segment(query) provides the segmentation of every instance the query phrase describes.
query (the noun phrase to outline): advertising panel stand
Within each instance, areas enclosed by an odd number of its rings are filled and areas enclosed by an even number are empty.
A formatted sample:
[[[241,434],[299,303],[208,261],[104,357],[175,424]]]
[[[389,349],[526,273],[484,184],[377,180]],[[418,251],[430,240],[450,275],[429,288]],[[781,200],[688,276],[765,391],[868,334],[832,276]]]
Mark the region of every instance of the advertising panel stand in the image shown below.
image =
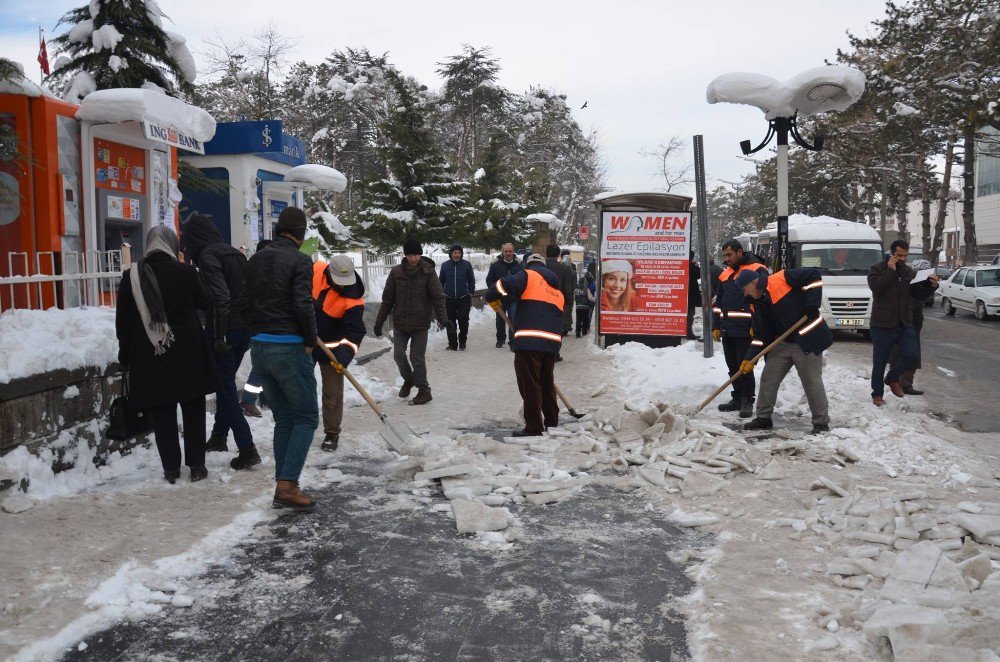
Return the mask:
[[[594,201],[600,215],[597,297],[597,342],[602,346],[630,342],[639,342],[654,348],[679,345],[686,332],[686,323],[692,227],[691,197],[659,193],[611,193],[596,197]]]

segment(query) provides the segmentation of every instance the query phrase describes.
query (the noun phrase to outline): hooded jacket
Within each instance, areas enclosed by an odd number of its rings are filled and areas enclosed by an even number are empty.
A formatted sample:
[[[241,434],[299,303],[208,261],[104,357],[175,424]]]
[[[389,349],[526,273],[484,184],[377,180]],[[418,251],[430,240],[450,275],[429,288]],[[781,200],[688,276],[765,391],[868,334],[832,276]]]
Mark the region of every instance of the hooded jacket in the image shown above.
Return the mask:
[[[515,329],[511,349],[515,351],[538,351],[559,354],[563,332],[563,315],[564,299],[559,287],[559,277],[548,268],[534,261],[517,273],[500,279],[483,295],[486,301],[501,300],[508,307],[513,302],[517,302],[516,310],[513,321]]]
[[[206,328],[212,337],[223,341],[227,332],[248,329],[248,323],[238,307],[233,305],[242,289],[248,259],[238,250],[226,242],[216,226],[207,216],[195,215],[186,223],[182,232],[183,250],[198,268],[203,283],[212,301],[213,305],[206,315]]]
[[[741,271],[752,270],[765,277],[768,275],[768,270],[761,260],[754,254],[746,252],[742,263],[735,268],[727,267],[720,276],[719,289],[713,300],[713,328],[719,328],[723,336],[744,338],[749,337],[751,326],[751,313],[749,303],[742,291],[736,284],[736,277]]]
[[[442,285],[445,296],[454,299],[470,296],[474,293],[476,287],[474,270],[470,262],[464,259],[464,250],[460,245],[456,244],[449,249],[449,259],[441,265],[439,278]],[[452,259],[450,254],[456,250],[461,252],[459,260]]]
[[[445,303],[445,297],[440,280],[435,276],[435,263],[429,258],[423,255],[417,267],[410,269],[404,257],[402,262],[391,269],[383,290],[381,304],[376,317],[375,327],[381,327],[391,312],[393,328],[410,332],[427,330],[434,319],[444,326],[448,325]]]
[[[365,306],[364,296],[365,292],[363,281],[355,270],[355,284],[347,286],[341,286],[334,283],[329,275],[329,264],[323,261],[318,261],[313,264],[312,293],[316,315],[318,336],[331,351],[342,366],[348,366],[355,356],[366,333],[366,329],[363,318]],[[317,361],[328,363],[329,359],[320,347],[315,347],[313,354]]]

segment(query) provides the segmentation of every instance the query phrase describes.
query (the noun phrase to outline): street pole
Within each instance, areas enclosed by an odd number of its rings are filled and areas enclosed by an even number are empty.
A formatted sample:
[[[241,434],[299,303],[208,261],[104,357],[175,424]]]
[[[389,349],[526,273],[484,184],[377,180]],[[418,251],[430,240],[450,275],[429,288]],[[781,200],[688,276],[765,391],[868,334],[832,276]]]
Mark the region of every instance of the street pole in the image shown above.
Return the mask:
[[[715,352],[712,337],[712,325],[711,302],[712,297],[711,286],[712,279],[709,267],[709,252],[708,233],[709,215],[707,203],[704,162],[703,139],[702,135],[694,135],[694,157],[696,185],[698,228],[699,232],[702,274],[703,345],[705,358],[711,358]]]
[[[777,173],[777,246],[773,271],[778,272],[787,265],[788,239],[788,200],[789,190],[788,167],[788,137],[790,125],[789,118],[775,118],[774,123],[777,140],[777,157],[776,161]]]

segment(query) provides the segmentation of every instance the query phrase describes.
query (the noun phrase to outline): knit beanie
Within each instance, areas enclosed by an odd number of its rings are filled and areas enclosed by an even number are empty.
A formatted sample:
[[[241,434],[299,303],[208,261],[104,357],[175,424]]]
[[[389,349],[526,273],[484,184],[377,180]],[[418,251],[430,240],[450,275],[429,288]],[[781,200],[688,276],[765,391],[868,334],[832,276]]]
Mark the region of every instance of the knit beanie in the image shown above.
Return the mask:
[[[742,270],[737,276],[735,280],[736,286],[741,290],[748,285],[756,281],[757,285],[757,289],[761,290],[766,289],[767,283],[767,276],[758,274],[755,270]]]
[[[307,219],[305,213],[301,209],[294,207],[287,207],[280,213],[276,229],[277,234],[289,234],[300,240],[304,240],[307,227]]]
[[[403,245],[403,249],[404,255],[423,255],[423,249],[419,242],[412,238],[406,240]]]

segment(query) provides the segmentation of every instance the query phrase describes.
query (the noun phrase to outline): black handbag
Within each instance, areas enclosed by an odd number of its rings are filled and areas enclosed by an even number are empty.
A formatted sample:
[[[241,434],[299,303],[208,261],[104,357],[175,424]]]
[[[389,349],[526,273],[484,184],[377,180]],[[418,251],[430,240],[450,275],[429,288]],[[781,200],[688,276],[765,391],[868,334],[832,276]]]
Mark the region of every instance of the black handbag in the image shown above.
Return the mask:
[[[109,426],[107,432],[107,437],[112,440],[125,441],[133,438],[150,430],[152,426],[151,417],[145,412],[132,406],[129,395],[129,375],[127,370],[123,370],[121,377],[122,393],[113,400],[108,413],[109,419]]]

